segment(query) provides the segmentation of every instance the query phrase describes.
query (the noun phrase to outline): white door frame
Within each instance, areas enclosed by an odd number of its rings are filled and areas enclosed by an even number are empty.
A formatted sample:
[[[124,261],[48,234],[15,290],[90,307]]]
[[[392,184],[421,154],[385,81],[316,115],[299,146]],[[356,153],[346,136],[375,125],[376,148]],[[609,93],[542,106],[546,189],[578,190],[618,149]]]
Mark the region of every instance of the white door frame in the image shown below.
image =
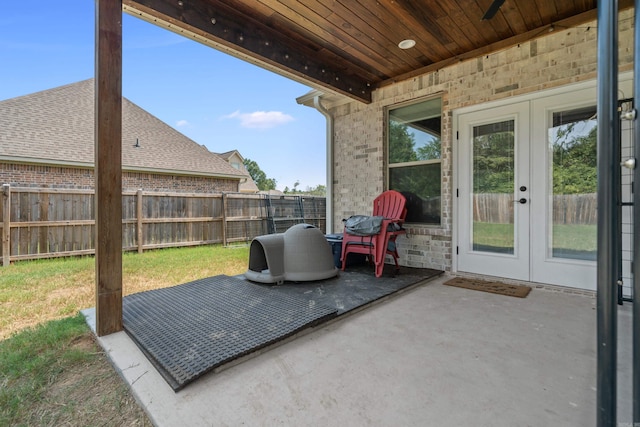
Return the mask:
[[[549,232],[542,232],[531,243],[531,281],[594,290],[596,289],[597,266],[596,261],[573,260],[562,258],[554,258],[549,253],[550,242],[551,236]],[[589,106],[596,106],[596,87],[573,91],[570,96],[560,94],[543,97],[532,100],[531,105],[531,116],[536,118],[538,125],[532,128],[532,141],[546,141],[553,112]],[[546,143],[538,143],[531,146],[532,158],[536,160],[538,166],[532,170],[532,196],[536,201],[532,206],[531,226],[533,230],[548,230],[547,225],[552,208],[551,201],[546,189],[550,188],[550,183],[548,179],[549,157]]]
[[[465,122],[459,131],[457,147],[461,147],[458,153],[458,170],[457,205],[461,214],[458,221],[459,239],[457,244],[458,262],[457,267],[464,271],[490,275],[500,271],[502,276],[512,279],[528,280],[530,275],[529,232],[530,228],[529,199],[529,139],[530,131],[529,102],[522,102],[458,115],[458,124]],[[512,120],[514,124],[514,181],[509,200],[513,207],[513,253],[499,253],[475,250],[470,246],[474,224],[472,220],[474,203],[471,199],[473,177],[469,174],[473,170],[471,145],[473,137],[469,131],[475,127]],[[515,201],[525,199],[524,205]],[[526,189],[520,191],[519,186]]]
[[[460,212],[459,197],[456,197],[456,192],[460,185],[460,150],[456,135],[460,135],[459,122],[459,115],[516,104],[523,102],[531,102],[531,115],[538,105],[544,105],[543,98],[555,97],[569,94],[568,99],[576,93],[584,90],[593,91],[594,95],[591,100],[594,105],[596,101],[595,95],[596,81],[592,80],[547,90],[463,108],[452,111],[453,142],[452,146],[453,172],[452,235],[452,272],[458,272],[459,255],[456,249],[461,244],[461,238],[459,230]],[[592,263],[594,274],[586,273],[588,277],[581,276],[585,271],[580,272],[578,283],[561,283],[565,286],[576,287],[584,289],[595,290],[595,276],[596,262]],[[629,98],[633,96],[632,85],[632,72],[627,72],[619,75],[619,85],[620,91],[619,98]],[[530,279],[544,283],[553,284],[549,277],[545,276],[545,272],[540,271],[542,264],[532,262]],[[540,221],[536,216],[532,211],[532,221]],[[539,189],[532,188],[533,196]],[[537,245],[531,245],[536,247],[532,250],[539,250]],[[533,119],[530,125],[535,126]],[[531,151],[536,153],[535,148]],[[536,164],[536,168],[541,167]],[[575,102],[571,104],[575,106]]]

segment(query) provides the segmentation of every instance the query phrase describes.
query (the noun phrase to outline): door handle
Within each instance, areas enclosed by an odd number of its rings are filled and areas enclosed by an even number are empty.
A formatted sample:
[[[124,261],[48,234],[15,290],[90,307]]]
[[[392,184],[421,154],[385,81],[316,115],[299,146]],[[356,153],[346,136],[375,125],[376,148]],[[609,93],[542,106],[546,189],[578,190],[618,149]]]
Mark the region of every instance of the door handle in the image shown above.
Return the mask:
[[[521,198],[517,200],[512,201],[515,203],[525,204],[527,203],[527,199],[525,198]]]

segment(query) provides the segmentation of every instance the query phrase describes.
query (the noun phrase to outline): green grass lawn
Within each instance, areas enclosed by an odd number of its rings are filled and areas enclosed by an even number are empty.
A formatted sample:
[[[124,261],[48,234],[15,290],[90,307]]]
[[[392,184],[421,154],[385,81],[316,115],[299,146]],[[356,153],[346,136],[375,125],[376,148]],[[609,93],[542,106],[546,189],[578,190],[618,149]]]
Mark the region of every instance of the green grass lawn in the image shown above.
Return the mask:
[[[485,248],[513,248],[514,244],[514,238],[513,225],[511,224],[473,222],[473,244]]]
[[[553,234],[554,248],[589,252],[590,251],[596,252],[597,248],[597,225],[557,225],[553,227]]]
[[[0,270],[0,425],[152,425],[138,406],[124,383],[113,369],[100,349],[79,310],[95,306],[95,259],[90,257],[17,262]],[[218,274],[235,275],[245,272],[248,265],[249,247],[200,246],[149,251],[142,254],[123,253],[123,287],[125,295],[175,285]]]
[[[596,225],[555,225],[553,228],[552,238],[554,252],[593,254],[597,248],[597,240]],[[507,224],[475,222],[473,226],[473,240],[474,244],[484,247],[499,248],[513,248],[513,241],[514,237],[512,224]]]
[[[82,257],[27,261],[18,262],[7,267],[0,267],[0,339],[6,338],[12,333],[46,321],[74,315],[80,310],[95,306],[95,257]],[[245,272],[248,266],[248,256],[249,250],[248,246],[228,247],[216,245],[181,248],[176,248],[148,251],[142,254],[131,252],[123,253],[123,290],[125,295],[175,285],[218,274],[235,275]]]
[[[96,343],[82,315],[78,314],[64,319],[46,322],[36,327],[23,330],[0,343],[0,425],[30,426],[93,425],[133,425],[150,426],[151,424],[143,410],[138,406],[127,387],[113,368]]]

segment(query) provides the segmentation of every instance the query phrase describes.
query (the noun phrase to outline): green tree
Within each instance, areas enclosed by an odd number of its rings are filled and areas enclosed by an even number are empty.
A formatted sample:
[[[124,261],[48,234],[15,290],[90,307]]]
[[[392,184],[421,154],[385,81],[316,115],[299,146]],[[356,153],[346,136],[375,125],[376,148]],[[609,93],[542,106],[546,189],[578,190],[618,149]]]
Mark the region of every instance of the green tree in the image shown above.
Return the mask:
[[[326,196],[326,189],[325,185],[320,184],[315,187],[307,187],[305,193],[310,195],[317,196]]]
[[[314,187],[307,186],[305,190],[298,189],[300,182],[296,181],[291,189],[287,185],[283,191],[286,194],[300,194],[318,196],[326,196],[326,187],[320,184]]]
[[[418,160],[432,160],[441,158],[441,142],[440,138],[434,138],[433,140],[417,149],[417,156]]]
[[[418,157],[414,149],[415,141],[413,134],[409,133],[407,125],[398,123],[390,120],[389,125],[389,163],[397,163],[417,161]]]
[[[291,189],[287,186],[285,188],[283,192],[286,194],[290,194],[301,193],[301,192],[298,188],[298,187],[300,184],[301,183],[297,180]]]
[[[431,163],[427,164],[415,164],[404,166],[389,168],[389,181],[392,189],[399,191],[409,199],[408,218],[416,222],[432,222],[437,224],[440,220],[437,212],[432,215],[424,213],[424,207],[430,204],[439,205],[439,198],[441,191],[441,168],[440,163]],[[390,164],[397,163],[414,162],[422,160],[433,160],[441,158],[441,142],[439,138],[433,138],[427,143],[416,148],[416,143],[414,133],[410,132],[408,125],[390,121],[389,136],[389,160]]]
[[[256,184],[259,190],[264,191],[275,190],[277,182],[274,178],[268,178],[265,172],[261,170],[261,169],[257,163],[251,159],[245,158],[243,163],[245,167],[249,173],[251,177]]]
[[[514,131],[508,127],[500,131],[487,132],[475,137],[473,141],[473,160],[474,164],[473,191],[476,193],[513,193],[514,189]]]
[[[595,126],[585,135],[581,135],[575,130],[576,124],[583,122],[573,122],[556,130],[556,136],[553,146],[553,194],[576,194],[595,193],[597,189],[597,127]]]

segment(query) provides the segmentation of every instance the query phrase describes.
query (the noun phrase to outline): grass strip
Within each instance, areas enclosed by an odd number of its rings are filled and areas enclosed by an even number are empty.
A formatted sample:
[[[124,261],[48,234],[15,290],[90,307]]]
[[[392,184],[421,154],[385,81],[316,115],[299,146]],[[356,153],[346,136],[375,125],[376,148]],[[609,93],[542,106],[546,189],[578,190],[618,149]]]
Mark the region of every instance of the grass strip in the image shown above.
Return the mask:
[[[138,406],[126,385],[120,378],[96,343],[81,313],[74,316],[48,322],[15,334],[0,343],[0,425],[25,426],[84,425],[130,425],[151,426],[150,422],[143,410]]]
[[[17,262],[9,266],[0,268],[0,425],[24,426],[79,425],[151,425],[143,410],[137,405],[128,388],[113,368],[99,347],[79,310],[95,306],[95,259],[90,256]],[[245,246],[231,248],[218,245],[184,248],[175,248],[149,251],[142,254],[123,253],[123,287],[125,295],[184,283],[201,278],[220,274],[235,275],[243,273],[247,269],[249,248]]]
[[[11,334],[47,321],[72,316],[80,310],[95,306],[95,260],[93,256],[26,261],[17,262],[7,267],[0,267],[0,339],[8,338]],[[222,274],[233,276],[245,272],[248,267],[249,248],[245,246],[232,248],[219,245],[211,245],[183,248],[172,248],[148,251],[141,254],[129,252],[123,254],[123,291],[124,295],[176,285],[202,278]]]
[[[0,425],[15,425],[17,420],[24,420],[27,416],[26,412],[42,400],[48,385],[55,381],[57,376],[66,370],[95,356],[94,354],[73,346],[78,337],[89,332],[83,316],[79,314],[76,316],[49,322],[21,332],[4,341],[0,341],[0,382],[2,386],[0,390]]]

